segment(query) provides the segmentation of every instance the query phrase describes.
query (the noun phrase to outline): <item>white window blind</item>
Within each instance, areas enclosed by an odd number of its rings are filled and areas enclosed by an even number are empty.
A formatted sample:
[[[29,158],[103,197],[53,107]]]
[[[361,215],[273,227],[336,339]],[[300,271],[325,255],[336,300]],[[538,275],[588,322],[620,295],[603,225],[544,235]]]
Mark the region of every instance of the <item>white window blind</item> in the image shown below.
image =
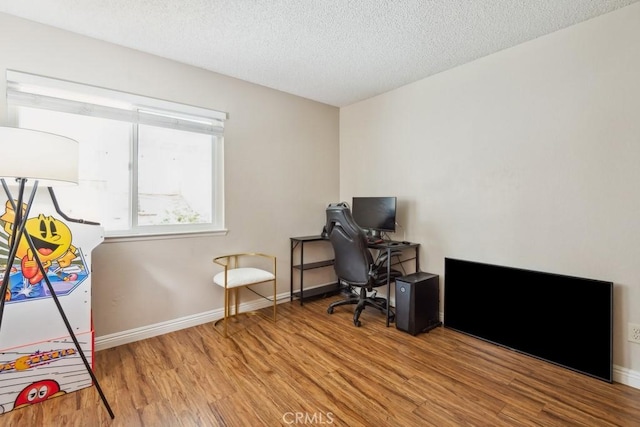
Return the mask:
[[[7,74],[7,98],[9,103],[16,106],[24,106],[123,121],[221,136],[223,132],[226,113],[145,97],[93,86],[83,85],[71,82],[9,70]]]

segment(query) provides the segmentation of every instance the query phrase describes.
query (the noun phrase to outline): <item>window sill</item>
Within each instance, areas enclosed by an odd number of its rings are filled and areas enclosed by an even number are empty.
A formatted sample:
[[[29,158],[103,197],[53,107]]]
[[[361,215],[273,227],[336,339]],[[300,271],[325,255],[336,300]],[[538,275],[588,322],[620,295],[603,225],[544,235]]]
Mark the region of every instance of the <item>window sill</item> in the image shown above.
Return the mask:
[[[214,236],[224,236],[228,234],[228,230],[226,229],[221,230],[181,232],[163,232],[139,234],[119,235],[109,235],[105,237],[104,243],[117,243],[133,241],[163,240],[176,239],[196,238]]]

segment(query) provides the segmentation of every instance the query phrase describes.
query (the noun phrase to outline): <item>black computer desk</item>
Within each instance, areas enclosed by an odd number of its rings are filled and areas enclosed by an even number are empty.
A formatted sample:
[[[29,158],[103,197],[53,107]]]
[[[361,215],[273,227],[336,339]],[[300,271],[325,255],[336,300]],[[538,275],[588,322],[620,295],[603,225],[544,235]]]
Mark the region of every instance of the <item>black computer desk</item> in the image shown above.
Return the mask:
[[[330,285],[314,289],[312,292],[304,292],[303,275],[304,271],[310,269],[332,266],[334,262],[333,259],[316,262],[305,263],[304,258],[304,246],[305,242],[315,242],[322,241],[329,242],[328,238],[317,235],[313,236],[291,237],[291,263],[290,284],[291,290],[290,297],[291,301],[297,296],[300,300],[300,305],[303,305],[304,297],[324,296],[329,295],[339,291],[341,284]],[[390,274],[392,265],[391,254],[394,251],[403,251],[409,249],[414,249],[415,255],[413,258],[399,259],[394,265],[402,264],[408,261],[415,260],[415,271],[419,273],[419,250],[420,244],[406,241],[397,241],[385,240],[379,243],[371,242],[366,243],[369,249],[381,251],[386,251],[388,261],[387,266],[387,302],[386,325],[389,326],[390,320]],[[294,270],[299,270],[300,291],[294,292],[293,288]],[[294,250],[299,246],[300,248],[300,264],[294,264]]]
[[[391,276],[390,278],[392,264],[391,257],[391,253],[394,251],[402,251],[413,248],[415,252],[415,258],[410,258],[402,260],[398,260],[396,264],[400,264],[415,259],[415,271],[420,272],[419,259],[419,250],[420,244],[406,241],[392,241],[386,240],[380,243],[368,242],[367,246],[371,249],[382,251],[386,251],[387,259],[387,302],[386,325],[388,327],[390,323],[390,292]]]

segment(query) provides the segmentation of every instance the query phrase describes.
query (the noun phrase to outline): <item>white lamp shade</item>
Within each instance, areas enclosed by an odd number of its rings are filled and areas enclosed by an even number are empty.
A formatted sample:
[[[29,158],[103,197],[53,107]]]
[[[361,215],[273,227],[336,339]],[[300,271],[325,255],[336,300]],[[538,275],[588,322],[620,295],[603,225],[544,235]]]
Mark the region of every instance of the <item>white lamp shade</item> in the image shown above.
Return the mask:
[[[78,184],[78,155],[79,151],[78,142],[69,138],[45,132],[26,129],[7,127],[0,127],[0,177],[10,180],[17,178],[27,178],[27,186],[39,180],[39,185],[46,186]]]

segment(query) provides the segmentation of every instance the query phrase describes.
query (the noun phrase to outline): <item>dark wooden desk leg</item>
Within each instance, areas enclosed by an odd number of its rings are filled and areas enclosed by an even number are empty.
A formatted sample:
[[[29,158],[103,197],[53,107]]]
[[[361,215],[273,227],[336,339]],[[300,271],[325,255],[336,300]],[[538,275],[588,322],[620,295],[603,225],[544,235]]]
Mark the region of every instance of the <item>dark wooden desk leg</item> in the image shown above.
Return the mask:
[[[419,257],[419,250],[420,246],[419,245],[415,247],[415,251],[416,259],[415,263],[416,265],[416,272],[420,272]]]

